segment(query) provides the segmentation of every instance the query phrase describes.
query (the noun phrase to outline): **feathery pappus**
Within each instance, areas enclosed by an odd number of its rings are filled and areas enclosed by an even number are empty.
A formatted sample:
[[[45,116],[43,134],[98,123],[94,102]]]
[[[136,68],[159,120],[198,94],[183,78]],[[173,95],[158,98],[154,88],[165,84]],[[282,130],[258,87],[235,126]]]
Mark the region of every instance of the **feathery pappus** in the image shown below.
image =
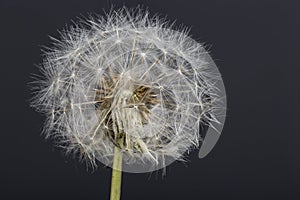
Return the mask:
[[[151,17],[147,11],[140,9],[130,10],[126,8],[108,12],[104,17],[99,16],[83,19],[61,32],[61,39],[53,39],[54,45],[46,52],[41,68],[42,76],[37,78],[34,84],[34,95],[31,105],[48,116],[43,130],[47,137],[54,138],[58,145],[64,148],[68,152],[77,153],[93,167],[97,165],[96,160],[99,160],[105,164],[111,166],[114,147],[119,147],[124,155],[123,160],[126,164],[150,165],[164,167],[168,164],[167,159],[176,160],[184,160],[184,153],[200,146],[201,138],[199,128],[202,123],[210,127],[211,122],[217,122],[216,107],[212,102],[217,102],[220,98],[215,82],[218,78],[211,71],[210,64],[207,59],[208,53],[202,45],[189,37],[187,29],[179,30],[162,18],[157,16]]]

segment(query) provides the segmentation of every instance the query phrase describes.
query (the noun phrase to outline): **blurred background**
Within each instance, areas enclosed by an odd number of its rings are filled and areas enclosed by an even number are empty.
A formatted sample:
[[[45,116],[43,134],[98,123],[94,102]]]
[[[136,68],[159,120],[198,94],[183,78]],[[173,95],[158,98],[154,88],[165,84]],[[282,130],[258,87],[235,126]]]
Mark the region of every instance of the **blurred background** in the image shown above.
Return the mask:
[[[40,135],[43,124],[44,117],[29,107],[31,74],[39,73],[35,65],[42,61],[41,46],[50,46],[49,36],[60,37],[58,32],[81,16],[86,16],[90,13],[102,14],[112,6],[118,8],[124,5],[134,7],[140,4],[149,9],[152,14],[159,13],[172,21],[176,20],[176,26],[185,25],[191,28],[190,35],[196,40],[205,44],[222,74],[227,94],[227,118],[221,137],[212,152],[205,158],[199,159],[197,149],[188,156],[189,161],[184,163],[176,162],[166,168],[166,177],[159,171],[142,174],[123,173],[122,200],[149,199],[161,200],[202,199],[260,200],[273,199],[300,199],[300,139],[299,120],[300,86],[299,82],[300,64],[300,44],[299,40],[300,30],[300,3],[296,0],[254,0],[250,1],[228,0],[154,0],[134,1],[84,0],[59,0],[44,1],[36,0],[0,0],[0,72],[1,110],[0,148],[1,152],[0,199],[45,199],[82,199],[86,200],[109,199],[111,170],[100,164],[96,171],[87,171],[84,163],[77,162],[77,158],[64,155],[61,150],[55,147],[52,140],[46,140]]]

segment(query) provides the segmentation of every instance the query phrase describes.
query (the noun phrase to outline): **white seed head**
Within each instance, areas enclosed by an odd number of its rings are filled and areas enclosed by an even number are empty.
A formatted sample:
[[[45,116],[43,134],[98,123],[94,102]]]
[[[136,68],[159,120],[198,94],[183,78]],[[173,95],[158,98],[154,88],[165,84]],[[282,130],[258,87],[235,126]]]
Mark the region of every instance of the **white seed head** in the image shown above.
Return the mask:
[[[108,13],[105,17],[96,17],[83,20],[64,31],[59,41],[55,39],[54,46],[47,52],[41,68],[43,78],[38,78],[32,103],[35,108],[47,115],[44,131],[47,137],[54,137],[57,143],[69,152],[77,153],[94,167],[97,159],[110,167],[115,146],[122,148],[124,165],[124,171],[133,172],[140,172],[149,171],[163,167],[175,160],[183,160],[184,153],[198,146],[201,139],[199,132],[200,124],[205,124],[209,126],[211,122],[216,121],[216,108],[212,102],[217,102],[219,98],[215,83],[217,79],[210,69],[209,56],[202,45],[193,40],[188,36],[186,31],[175,30],[159,17],[149,17],[148,12],[141,10],[129,10],[125,8]],[[118,138],[123,138],[122,144],[118,143]],[[137,170],[136,166],[144,166]]]

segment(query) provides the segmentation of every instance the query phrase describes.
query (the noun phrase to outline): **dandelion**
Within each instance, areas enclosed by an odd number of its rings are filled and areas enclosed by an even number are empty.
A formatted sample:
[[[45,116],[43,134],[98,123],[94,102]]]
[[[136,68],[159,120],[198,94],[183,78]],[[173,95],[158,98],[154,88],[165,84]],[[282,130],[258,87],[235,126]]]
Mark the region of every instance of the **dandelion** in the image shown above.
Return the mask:
[[[46,54],[41,70],[43,76],[38,78],[34,88],[35,92],[32,104],[37,110],[45,113],[47,117],[44,129],[45,136],[54,138],[56,142],[68,152],[77,154],[91,166],[95,168],[97,160],[113,168],[112,183],[112,194],[111,199],[120,199],[121,171],[134,172],[145,172],[163,168],[175,160],[184,160],[184,154],[193,149],[199,147],[202,138],[198,132],[201,125],[211,126],[213,122],[218,122],[217,109],[220,98],[216,84],[218,78],[212,71],[209,56],[202,45],[190,38],[187,30],[178,31],[159,17],[149,17],[148,12],[140,9],[130,10],[123,8],[109,13],[104,17],[99,16],[85,19],[61,32],[61,40],[54,39],[54,45]]]

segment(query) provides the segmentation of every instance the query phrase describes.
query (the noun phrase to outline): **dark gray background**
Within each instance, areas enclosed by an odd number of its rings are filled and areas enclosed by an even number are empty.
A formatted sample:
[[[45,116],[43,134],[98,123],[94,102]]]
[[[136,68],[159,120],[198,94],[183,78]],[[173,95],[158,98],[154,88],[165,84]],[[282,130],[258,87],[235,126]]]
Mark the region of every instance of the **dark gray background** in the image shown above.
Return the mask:
[[[162,177],[161,171],[150,174],[123,174],[123,200],[148,199],[181,199],[256,199],[300,199],[300,142],[299,119],[300,87],[298,82],[300,69],[299,48],[299,1],[261,0],[242,1],[238,0],[192,0],[155,0],[133,1],[123,3],[130,7],[143,3],[153,13],[166,14],[171,21],[177,19],[177,24],[183,24],[192,28],[191,33],[193,38],[206,43],[222,74],[227,93],[228,115],[222,135],[214,150],[204,159],[198,159],[196,150],[191,154],[187,163],[173,163],[167,170],[167,177]],[[53,146],[51,140],[45,141],[40,134],[44,118],[28,107],[30,74],[38,72],[34,65],[41,62],[40,45],[49,45],[50,40],[47,35],[58,36],[57,31],[80,15],[87,16],[87,13],[103,13],[103,8],[108,9],[113,2],[117,8],[123,4],[110,1],[92,0],[77,1],[1,0],[0,5],[0,67],[1,115],[0,199],[77,199],[92,200],[109,198],[110,179],[110,169],[100,166],[96,172],[87,172],[85,166],[70,156],[64,156],[62,152]]]

